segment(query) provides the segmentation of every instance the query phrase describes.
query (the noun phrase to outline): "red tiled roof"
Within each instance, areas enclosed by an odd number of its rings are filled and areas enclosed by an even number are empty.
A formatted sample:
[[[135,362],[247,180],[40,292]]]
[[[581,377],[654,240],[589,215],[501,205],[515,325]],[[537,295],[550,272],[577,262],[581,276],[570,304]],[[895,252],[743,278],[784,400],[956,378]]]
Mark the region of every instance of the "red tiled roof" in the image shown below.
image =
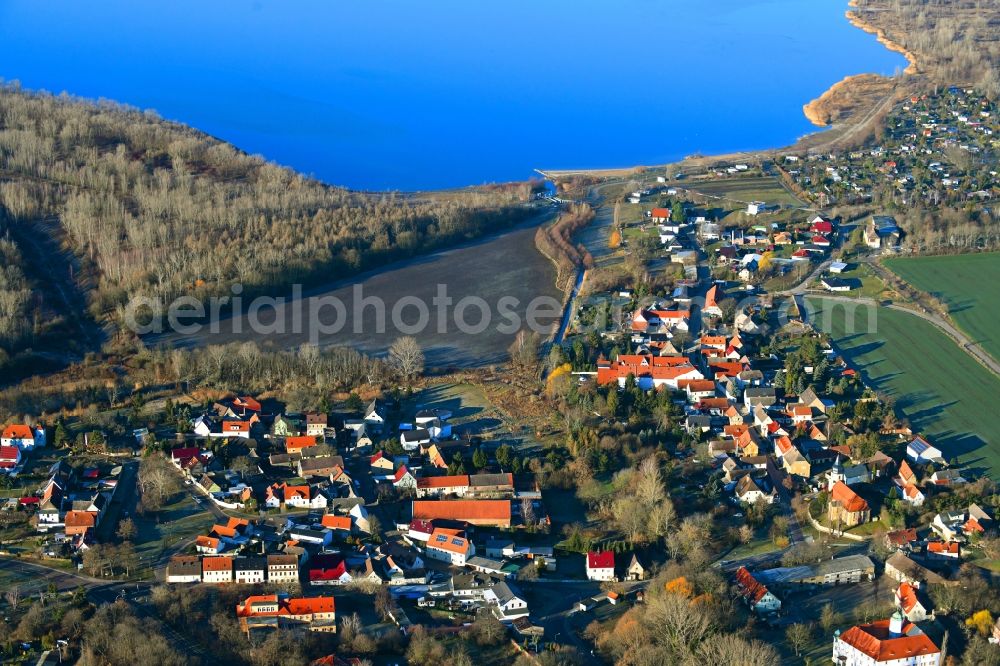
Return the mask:
[[[30,426],[22,424],[12,424],[5,428],[2,433],[2,438],[8,439],[34,440],[34,434]]]
[[[614,551],[591,551],[587,553],[587,569],[597,569],[614,568],[615,564]]]
[[[248,432],[250,429],[250,423],[245,421],[224,421],[222,425],[222,432]]]
[[[737,584],[740,588],[742,596],[755,604],[768,593],[768,589],[763,584],[759,583],[745,567],[741,566],[736,573],[735,579]]]
[[[203,535],[199,535],[196,539],[196,545],[198,546],[216,549],[219,545],[220,539],[214,537]]]
[[[229,557],[220,556],[218,557],[204,557],[202,560],[202,567],[203,571],[226,571],[232,569],[232,561]]]
[[[352,522],[350,516],[338,516],[331,514],[327,514],[323,516],[321,523],[325,528],[349,531],[351,530]]]
[[[908,529],[902,529],[887,533],[886,536],[890,542],[896,545],[901,546],[905,545],[917,539],[916,528],[910,528]]]
[[[940,553],[959,554],[959,542],[952,542],[932,541],[927,544],[927,551],[935,553]]]
[[[848,486],[839,480],[831,489],[830,496],[831,501],[838,501],[844,509],[850,513],[854,513],[867,510],[869,508],[867,502],[859,496]]]
[[[870,624],[851,627],[841,635],[840,639],[878,662],[911,659],[915,657],[939,653],[939,649],[925,634],[905,635],[915,627],[911,623],[905,622],[903,628],[904,635],[897,638],[889,638],[889,620],[881,620]]]
[[[66,527],[85,527],[89,528],[95,526],[95,514],[85,511],[74,510],[66,513],[64,522]]]
[[[20,449],[15,446],[0,446],[0,460],[15,461],[20,460]]]
[[[418,488],[439,488],[462,487],[467,487],[470,481],[468,475],[454,475],[452,476],[424,477],[417,480]]]
[[[470,551],[470,546],[469,542],[466,538],[455,535],[453,530],[439,528],[434,530],[427,543],[427,547],[454,553],[466,554]]]
[[[335,601],[333,597],[313,597],[309,598],[291,598],[286,601],[289,614],[294,615],[302,615],[335,612]]]
[[[260,402],[253,398],[248,396],[241,397],[237,397],[232,403],[236,406],[241,407],[254,412],[259,412],[262,410],[262,406]]]
[[[311,447],[317,444],[316,438],[311,436],[293,436],[285,438],[285,445],[286,451],[292,449],[301,449]]]
[[[669,208],[653,208],[651,211],[651,218],[657,218],[670,219],[672,212]]]
[[[909,614],[914,608],[918,602],[915,588],[907,582],[902,582],[897,590],[896,595],[899,602],[900,606],[905,614]]]
[[[441,501],[421,501],[417,500],[412,503],[413,518],[419,520],[430,520],[437,519],[467,521],[484,521],[509,522],[511,517],[511,504],[509,500],[463,500]]]

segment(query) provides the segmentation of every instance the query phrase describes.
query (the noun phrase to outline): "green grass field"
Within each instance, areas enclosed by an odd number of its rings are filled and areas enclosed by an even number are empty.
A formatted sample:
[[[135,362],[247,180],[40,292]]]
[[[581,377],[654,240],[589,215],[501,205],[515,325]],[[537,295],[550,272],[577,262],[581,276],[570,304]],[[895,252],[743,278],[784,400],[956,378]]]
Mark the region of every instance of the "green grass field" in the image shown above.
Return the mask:
[[[776,178],[766,177],[735,177],[709,181],[692,181],[682,186],[703,194],[723,197],[741,202],[762,201],[772,205],[787,205],[800,206],[804,204],[787,191]]]
[[[855,312],[853,332],[846,331],[849,320],[844,304],[825,301],[831,307],[825,324],[822,299],[809,299],[816,311],[813,320],[821,328],[833,336],[837,350],[862,374],[867,384],[878,391],[895,398],[898,411],[908,419],[914,429],[926,435],[941,448],[947,459],[957,458],[971,470],[988,472],[994,478],[1000,478],[1000,435],[994,426],[990,404],[992,396],[1000,395],[1000,380],[964,352],[949,338],[932,325],[915,316],[884,308],[878,309],[873,333],[868,332],[868,307],[858,307]]]
[[[997,314],[1000,310],[1000,253],[973,254],[910,258],[896,258],[885,261],[886,266],[916,288],[931,294],[945,302],[949,307],[951,317],[958,326],[995,358],[1000,360],[1000,336],[996,329]]]

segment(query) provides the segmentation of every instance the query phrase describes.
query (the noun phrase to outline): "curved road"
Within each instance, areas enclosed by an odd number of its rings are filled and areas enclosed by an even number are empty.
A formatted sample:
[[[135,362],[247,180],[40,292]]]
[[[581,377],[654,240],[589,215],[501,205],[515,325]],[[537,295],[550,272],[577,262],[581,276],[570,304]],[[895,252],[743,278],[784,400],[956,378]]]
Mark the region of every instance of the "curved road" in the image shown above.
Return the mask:
[[[839,296],[828,294],[824,292],[818,292],[810,295],[822,299],[848,303],[861,303],[877,307],[883,307],[916,316],[930,323],[950,337],[964,350],[981,364],[1000,377],[1000,363],[986,352],[966,335],[947,320],[938,315],[895,304],[881,305],[876,301],[868,298]],[[801,298],[807,291],[803,289],[801,291],[787,292],[790,296]],[[800,312],[804,312],[800,304]]]

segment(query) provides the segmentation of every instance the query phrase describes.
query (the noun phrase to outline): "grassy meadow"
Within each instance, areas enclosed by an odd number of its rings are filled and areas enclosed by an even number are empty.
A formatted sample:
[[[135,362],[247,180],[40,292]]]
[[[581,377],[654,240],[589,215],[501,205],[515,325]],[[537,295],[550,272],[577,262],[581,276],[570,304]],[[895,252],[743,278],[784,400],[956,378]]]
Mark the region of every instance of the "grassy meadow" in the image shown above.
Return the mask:
[[[909,258],[896,258],[885,261],[886,266],[916,288],[933,295],[948,305],[951,317],[960,328],[995,358],[1000,360],[1000,335],[997,331],[997,314],[1000,310],[1000,253],[971,254]]]
[[[816,310],[815,324],[834,337],[835,347],[863,376],[867,384],[896,400],[897,411],[908,419],[914,429],[926,435],[942,449],[947,459],[958,458],[963,465],[975,471],[987,472],[994,478],[1000,478],[1000,435],[993,423],[989,404],[1000,392],[1000,380],[963,351],[949,338],[928,322],[909,314],[878,307],[874,331],[869,333],[868,308],[859,307],[855,313],[854,326],[850,327],[846,308],[840,302],[828,310],[828,321],[823,321],[823,299],[810,299]]]

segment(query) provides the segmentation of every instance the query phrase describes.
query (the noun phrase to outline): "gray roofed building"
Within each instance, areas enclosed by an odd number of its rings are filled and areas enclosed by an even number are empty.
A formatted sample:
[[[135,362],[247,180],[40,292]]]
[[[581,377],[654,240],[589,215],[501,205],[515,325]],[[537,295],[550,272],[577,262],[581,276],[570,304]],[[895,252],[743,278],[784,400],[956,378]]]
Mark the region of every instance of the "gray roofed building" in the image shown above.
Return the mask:
[[[781,585],[796,584],[829,585],[860,582],[864,580],[873,580],[875,571],[874,562],[866,555],[853,555],[824,561],[814,564],[792,567],[783,567],[766,570],[754,574],[755,578],[763,584]]]

